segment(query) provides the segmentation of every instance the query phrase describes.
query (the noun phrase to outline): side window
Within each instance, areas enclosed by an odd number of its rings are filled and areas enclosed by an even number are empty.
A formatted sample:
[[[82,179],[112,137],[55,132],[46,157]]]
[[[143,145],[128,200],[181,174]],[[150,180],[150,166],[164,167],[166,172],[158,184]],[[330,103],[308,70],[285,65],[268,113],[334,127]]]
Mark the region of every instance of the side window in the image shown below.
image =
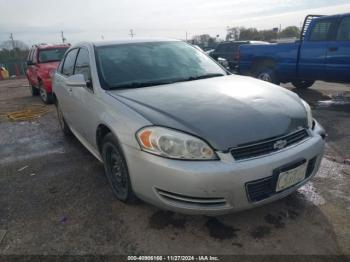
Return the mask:
[[[330,31],[333,21],[333,19],[327,19],[329,20],[321,19],[323,20],[316,21],[312,29],[309,40],[312,41],[325,41],[329,40]]]
[[[344,18],[343,18],[339,26],[339,28],[337,34],[336,40],[339,41],[350,41],[350,17],[346,17]]]
[[[86,81],[90,81],[91,79],[90,65],[89,54],[88,50],[85,48],[81,48],[77,57],[74,73],[75,74],[83,74]]]
[[[64,75],[69,76],[73,75],[75,62],[78,51],[78,49],[72,49],[66,56],[63,64],[62,73]]]
[[[57,69],[57,73],[58,72],[62,74],[63,65],[64,61],[65,58],[63,58],[60,63]]]

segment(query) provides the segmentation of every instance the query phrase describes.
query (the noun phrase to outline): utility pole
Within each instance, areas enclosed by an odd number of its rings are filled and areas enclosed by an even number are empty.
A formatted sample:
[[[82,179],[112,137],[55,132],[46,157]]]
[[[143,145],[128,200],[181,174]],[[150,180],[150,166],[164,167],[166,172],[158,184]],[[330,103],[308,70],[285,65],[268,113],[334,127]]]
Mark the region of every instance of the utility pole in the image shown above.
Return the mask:
[[[133,29],[130,29],[130,34],[129,34],[131,37],[132,38],[136,35],[133,31]]]
[[[14,40],[13,33],[10,33],[10,39],[12,47],[13,57],[16,58],[15,42]]]
[[[13,33],[10,33],[10,38],[13,51],[15,48],[15,44],[13,36]]]
[[[64,37],[64,33],[65,32],[61,31],[61,35],[62,43],[64,44],[66,42],[66,38]]]

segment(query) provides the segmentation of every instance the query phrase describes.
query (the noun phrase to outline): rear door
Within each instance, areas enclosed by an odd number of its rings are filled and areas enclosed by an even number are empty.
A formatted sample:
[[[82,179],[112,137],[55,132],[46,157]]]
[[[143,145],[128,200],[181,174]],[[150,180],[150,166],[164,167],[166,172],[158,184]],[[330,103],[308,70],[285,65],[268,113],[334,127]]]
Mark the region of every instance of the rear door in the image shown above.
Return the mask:
[[[335,30],[335,34],[334,40],[329,42],[327,52],[327,63],[326,61],[327,79],[328,81],[341,82],[350,82],[350,16],[346,16],[341,18],[337,30]]]
[[[74,112],[75,102],[73,98],[73,87],[67,85],[67,78],[74,74],[74,68],[77,55],[79,49],[71,49],[66,55],[55,76],[54,91],[58,99],[59,104],[65,119],[71,127],[75,129],[74,116],[73,118]]]
[[[304,41],[301,44],[299,59],[298,70],[298,78],[304,80],[326,80],[326,59],[328,46],[331,39],[334,28],[336,22],[336,18],[332,17],[333,18],[320,18],[314,21],[311,25],[311,27],[306,36]]]

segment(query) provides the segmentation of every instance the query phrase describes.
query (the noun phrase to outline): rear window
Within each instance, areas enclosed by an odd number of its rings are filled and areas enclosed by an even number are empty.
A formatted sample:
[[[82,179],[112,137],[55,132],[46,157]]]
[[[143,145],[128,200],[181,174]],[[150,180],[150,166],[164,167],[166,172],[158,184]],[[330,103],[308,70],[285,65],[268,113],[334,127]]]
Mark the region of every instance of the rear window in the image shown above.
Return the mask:
[[[219,44],[216,49],[215,51],[218,52],[225,52],[227,50],[228,46],[228,44]]]
[[[328,19],[330,20],[322,20],[316,21],[314,27],[312,28],[309,40],[312,41],[325,41],[329,39],[330,28],[331,28],[333,21],[333,19]]]
[[[239,45],[237,42],[236,44],[232,43],[233,44],[229,44],[227,50],[229,52],[237,52],[239,47]]]
[[[347,18],[342,19],[341,24],[340,22],[339,28],[337,33],[337,37],[336,40],[339,41],[350,41],[350,17],[345,17]]]
[[[64,54],[68,48],[54,48],[50,49],[43,49],[39,51],[39,57],[38,55],[39,61],[39,63],[43,63],[60,61],[63,58]]]

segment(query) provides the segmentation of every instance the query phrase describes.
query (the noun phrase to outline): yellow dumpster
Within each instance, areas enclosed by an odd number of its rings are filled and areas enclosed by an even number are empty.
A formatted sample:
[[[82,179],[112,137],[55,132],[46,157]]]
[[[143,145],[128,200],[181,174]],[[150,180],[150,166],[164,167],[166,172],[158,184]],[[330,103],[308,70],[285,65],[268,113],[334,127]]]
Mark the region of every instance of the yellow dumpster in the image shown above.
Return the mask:
[[[1,67],[0,68],[0,80],[5,80],[9,79],[9,74],[8,70],[5,69],[7,68]]]

